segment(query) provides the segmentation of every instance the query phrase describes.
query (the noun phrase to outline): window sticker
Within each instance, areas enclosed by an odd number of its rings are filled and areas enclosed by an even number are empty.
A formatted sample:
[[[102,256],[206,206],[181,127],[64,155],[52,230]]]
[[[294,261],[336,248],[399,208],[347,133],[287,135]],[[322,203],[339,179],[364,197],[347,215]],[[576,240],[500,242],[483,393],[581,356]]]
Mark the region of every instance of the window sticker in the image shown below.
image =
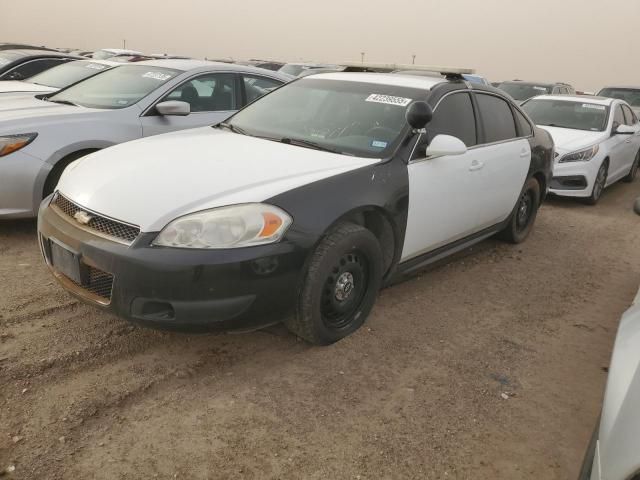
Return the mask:
[[[129,104],[129,101],[125,99],[119,99],[118,101],[117,99],[117,104],[120,105],[125,105]]]
[[[90,63],[86,65],[86,68],[97,70],[102,70],[106,68],[106,65],[98,64],[94,63]]]
[[[172,76],[171,74],[167,74],[159,72],[155,72],[151,71],[142,75],[143,78],[149,78],[161,81],[165,81],[171,78]]]
[[[388,142],[383,141],[373,140],[371,144],[372,147],[377,148],[386,148],[388,144]]]
[[[406,107],[412,100],[408,98],[400,97],[378,94],[372,94],[366,98],[365,102],[371,102]]]
[[[603,105],[589,104],[582,104],[582,107],[585,108],[599,110],[603,111],[607,108]]]
[[[546,93],[546,88],[544,87],[534,86],[533,89],[541,91],[545,91]]]

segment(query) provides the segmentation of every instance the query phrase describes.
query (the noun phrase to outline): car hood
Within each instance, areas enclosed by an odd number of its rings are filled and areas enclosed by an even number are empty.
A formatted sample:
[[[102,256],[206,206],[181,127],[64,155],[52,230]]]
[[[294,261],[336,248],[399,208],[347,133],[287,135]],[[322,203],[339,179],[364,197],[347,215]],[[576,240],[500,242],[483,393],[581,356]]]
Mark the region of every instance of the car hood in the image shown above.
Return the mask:
[[[51,87],[23,81],[0,81],[0,98],[2,98],[1,95],[5,93],[22,92],[47,93],[54,91],[58,89]]]
[[[59,104],[40,100],[32,96],[11,97],[3,99],[0,94],[0,134],[10,134],[31,132],[32,131],[39,132],[40,129],[53,122],[60,122],[73,117],[85,117],[103,113],[106,110],[93,109],[68,105]]]
[[[147,138],[112,147],[95,153],[76,161],[67,168],[58,185],[58,190],[72,201],[94,212],[139,226],[143,232],[159,231],[172,220],[187,213],[228,205],[264,201],[280,193],[332,176],[379,162],[378,159],[353,157],[304,148],[215,129],[210,126]]]
[[[541,128],[547,131],[552,137],[554,141],[556,152],[560,155],[580,150],[592,146],[601,142],[608,138],[605,132],[596,132],[556,127],[537,125]]]
[[[637,407],[640,403],[640,290],[632,306],[623,314],[620,323],[610,365],[599,433],[598,445],[602,478],[628,478],[640,468],[640,455],[637,449],[637,439],[640,432],[640,417],[637,412]]]

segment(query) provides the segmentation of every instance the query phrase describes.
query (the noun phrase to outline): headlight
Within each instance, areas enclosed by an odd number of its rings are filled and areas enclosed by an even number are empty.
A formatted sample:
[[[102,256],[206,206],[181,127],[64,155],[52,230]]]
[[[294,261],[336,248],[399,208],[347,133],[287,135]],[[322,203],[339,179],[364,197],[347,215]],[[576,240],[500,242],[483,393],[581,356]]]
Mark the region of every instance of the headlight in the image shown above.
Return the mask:
[[[33,141],[36,137],[38,133],[27,133],[29,134],[14,135],[0,136],[0,157],[2,157],[21,149]]]
[[[153,241],[153,245],[183,248],[217,249],[234,248],[274,243],[280,240],[292,222],[292,218],[285,212],[275,206],[264,204],[243,204],[238,206],[223,207],[186,215],[175,220],[168,224]]]
[[[572,153],[566,155],[559,160],[559,163],[572,162],[585,162],[590,160],[596,155],[599,150],[599,146],[596,145],[587,149]]]

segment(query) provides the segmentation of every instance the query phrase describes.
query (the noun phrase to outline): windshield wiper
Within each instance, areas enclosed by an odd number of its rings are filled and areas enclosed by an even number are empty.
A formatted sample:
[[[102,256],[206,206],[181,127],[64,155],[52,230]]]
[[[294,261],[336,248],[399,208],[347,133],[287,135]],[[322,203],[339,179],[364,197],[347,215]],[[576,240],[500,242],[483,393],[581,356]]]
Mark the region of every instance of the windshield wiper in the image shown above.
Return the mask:
[[[222,122],[217,125],[218,128],[224,128],[230,130],[231,132],[243,135],[249,135],[248,133],[239,127],[236,126],[225,122]]]
[[[61,104],[65,105],[78,106],[78,105],[70,101],[66,100],[52,100],[51,98],[47,98],[47,101],[54,103]]]
[[[285,137],[279,140],[281,143],[313,149],[332,153],[341,154],[347,154],[339,150],[324,146],[312,141],[301,139],[297,139]]]

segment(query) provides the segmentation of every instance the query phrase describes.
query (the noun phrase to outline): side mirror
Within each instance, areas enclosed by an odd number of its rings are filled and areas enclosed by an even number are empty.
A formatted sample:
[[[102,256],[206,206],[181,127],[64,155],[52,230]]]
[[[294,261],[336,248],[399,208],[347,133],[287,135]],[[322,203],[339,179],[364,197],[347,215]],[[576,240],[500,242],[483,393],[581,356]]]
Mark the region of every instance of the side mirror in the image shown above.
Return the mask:
[[[426,153],[427,157],[434,157],[450,155],[461,155],[467,152],[467,147],[461,140],[453,136],[441,134],[433,138],[433,139],[427,148]]]
[[[428,123],[432,120],[433,114],[431,106],[427,103],[423,101],[414,101],[409,107],[406,112],[406,118],[407,122],[413,129],[420,130],[424,129]]]
[[[159,114],[165,116],[186,116],[191,113],[190,108],[190,104],[186,102],[180,101],[164,101],[156,105],[156,109]]]
[[[627,125],[619,125],[614,129],[613,133],[616,135],[631,135],[636,133],[634,127]]]

